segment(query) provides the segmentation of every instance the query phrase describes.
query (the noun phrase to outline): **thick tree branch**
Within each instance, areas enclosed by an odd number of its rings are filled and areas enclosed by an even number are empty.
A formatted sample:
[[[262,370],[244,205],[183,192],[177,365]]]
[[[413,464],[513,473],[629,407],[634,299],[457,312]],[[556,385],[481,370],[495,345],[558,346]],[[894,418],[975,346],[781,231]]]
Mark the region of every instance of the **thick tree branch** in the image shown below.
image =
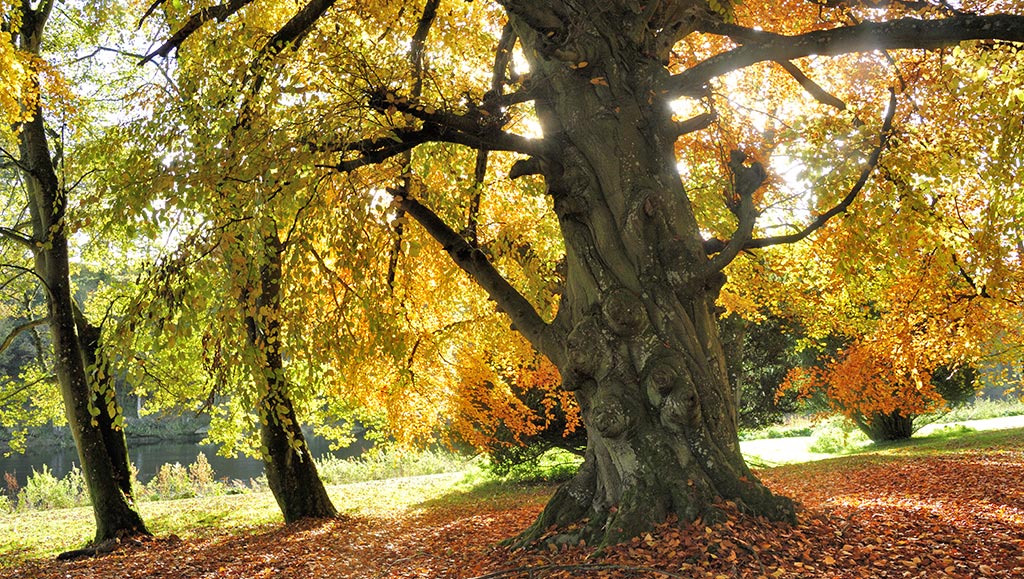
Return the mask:
[[[405,136],[398,136],[394,139],[388,138],[368,139],[338,146],[338,150],[342,152],[356,151],[360,156],[348,160],[344,159],[340,160],[334,168],[341,172],[350,172],[364,166],[378,164],[390,158],[411,150],[415,146],[429,141],[430,137],[425,131],[395,131]]]
[[[311,0],[270,38],[250,64],[246,77],[243,81],[243,86],[253,80],[248,94],[255,96],[259,93],[265,78],[264,73],[267,65],[287,47],[297,48],[307,33],[312,29],[323,14],[335,4],[336,0]]]
[[[494,100],[502,95],[504,87],[506,72],[512,57],[512,50],[516,41],[517,37],[511,25],[507,23],[503,28],[496,50],[490,89],[484,97],[483,110],[493,117],[500,118],[503,112],[500,107],[493,104]],[[466,229],[466,236],[472,246],[478,246],[477,232],[480,207],[484,183],[488,166],[489,149],[480,148],[477,152],[474,171],[474,185],[469,205]]]
[[[950,14],[966,14],[967,12],[957,9],[950,5],[948,1],[944,0],[938,0],[934,2],[923,0],[855,0],[852,3],[860,4],[867,8],[880,9],[890,8],[894,4],[912,10],[938,9]],[[816,3],[824,7],[835,8],[844,5],[850,5],[851,0],[815,0]]]
[[[983,16],[965,15],[933,20],[906,18],[881,23],[866,22],[855,25],[792,36],[749,30],[744,34],[747,44],[710,58],[681,73],[668,78],[664,87],[670,94],[685,95],[701,94],[706,83],[716,77],[764,61],[788,61],[812,55],[832,56],[856,52],[891,49],[930,49],[955,44],[963,41],[987,39],[1024,42],[1024,16],[1007,14]],[[721,25],[709,23],[704,22],[702,30],[713,33],[724,33]],[[734,31],[740,27],[728,27]]]
[[[427,0],[410,43],[408,58],[413,78],[411,93],[413,99],[418,101],[422,95],[424,71],[424,59],[426,40],[437,16],[437,11],[440,0]],[[389,259],[386,280],[393,293],[399,258],[402,254],[402,248],[404,232],[403,211],[400,207],[396,213],[395,237]],[[400,184],[400,194],[407,196],[409,191],[410,179],[408,173],[404,172]],[[409,167],[412,162],[411,147],[402,150],[402,167]],[[371,94],[370,106],[373,107],[373,98]]]
[[[182,27],[177,31],[163,44],[154,51],[148,54],[139,64],[144,64],[158,57],[166,58],[173,50],[178,48],[194,33],[206,23],[212,20],[222,22],[233,14],[254,0],[230,0],[226,3],[205,8],[191,15]],[[153,4],[144,17],[148,16],[158,5],[162,4],[165,0],[160,0]]]
[[[378,164],[390,158],[408,151],[420,144],[428,142],[446,142],[463,145],[475,149],[481,149],[516,152],[528,155],[540,155],[543,142],[500,131],[477,129],[476,134],[470,134],[431,123],[419,129],[404,128],[396,129],[388,137],[370,138],[351,142],[329,143],[314,143],[309,145],[313,151],[338,152],[343,153],[343,158],[334,168],[345,173],[364,166]],[[359,156],[352,158],[344,158],[346,153],[358,152]]]
[[[0,236],[8,239],[28,249],[32,250],[36,249],[33,239],[12,228],[0,227]]]
[[[499,0],[499,4],[505,7],[506,11],[518,17],[533,30],[545,35],[549,38],[559,38],[564,34],[568,19],[564,16],[565,10],[561,2],[538,2],[527,0]]]
[[[705,129],[718,118],[716,113],[704,113],[676,123],[676,135],[680,136]]]
[[[890,89],[890,98],[879,137],[879,143],[871,153],[857,181],[848,193],[838,204],[827,211],[819,215],[804,229],[794,234],[755,239],[751,239],[742,244],[741,250],[762,248],[777,245],[796,243],[806,238],[834,217],[845,212],[861,192],[879,161],[881,154],[886,147],[890,136],[897,103],[894,89]],[[716,239],[705,240],[704,246],[706,253],[711,254],[723,251],[732,243]]]
[[[426,39],[436,17],[439,0],[428,0],[421,15],[410,43],[409,61],[412,67],[413,82],[412,93],[418,98],[422,93],[422,85],[424,73],[423,66]]]
[[[401,209],[416,220],[443,248],[457,265],[474,279],[512,320],[515,327],[521,333],[540,351],[550,357],[552,353],[548,341],[549,326],[540,316],[532,304],[507,281],[493,266],[482,251],[471,246],[463,237],[441,220],[437,214],[416,200],[406,196],[395,195],[395,199]]]
[[[819,102],[826,105],[831,106],[841,111],[846,110],[847,106],[844,102],[826,91],[814,81],[805,75],[796,65],[789,61],[785,60],[775,61],[800,84],[804,89],[807,92]]]
[[[732,176],[733,193],[736,201],[728,207],[736,216],[738,221],[736,230],[731,238],[707,264],[703,277],[721,271],[739,254],[751,240],[758,213],[753,201],[753,194],[760,188],[767,176],[766,169],[757,161],[748,166],[744,165],[747,155],[735,149],[730,154],[728,165]]]

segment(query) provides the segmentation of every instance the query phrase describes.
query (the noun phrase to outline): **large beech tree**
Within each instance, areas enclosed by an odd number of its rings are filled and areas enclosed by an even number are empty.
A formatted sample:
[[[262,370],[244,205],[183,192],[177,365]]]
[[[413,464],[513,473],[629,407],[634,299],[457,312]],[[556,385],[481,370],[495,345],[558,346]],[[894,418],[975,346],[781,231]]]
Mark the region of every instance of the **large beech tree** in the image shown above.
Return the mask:
[[[571,539],[608,544],[643,531],[675,514],[682,521],[715,516],[715,500],[733,500],[751,512],[778,519],[793,519],[793,504],[762,486],[739,455],[736,409],[718,330],[716,301],[726,280],[724,271],[740,254],[807,239],[850,215],[875,182],[876,171],[896,131],[915,124],[913,105],[942,74],[942,65],[916,60],[914,49],[935,49],[979,39],[1024,42],[1024,21],[1017,3],[875,2],[790,1],[743,6],[704,0],[503,0],[494,4],[454,2],[379,4],[314,0],[273,27],[259,0],[236,0],[177,12],[162,2],[173,33],[152,58],[232,41],[255,25],[267,31],[253,36],[229,114],[240,127],[255,127],[261,110],[288,105],[319,122],[296,138],[287,163],[303,163],[391,194],[401,239],[407,220],[416,221],[483,290],[524,337],[560,370],[563,388],[575,394],[587,432],[586,459],[576,476],[559,490],[524,539],[536,539],[555,524]],[[489,187],[507,191],[507,178],[542,183],[564,246],[563,280],[555,316],[513,282],[482,230],[486,216],[479,200]],[[466,187],[433,188],[439,164],[460,158],[431,143],[457,144],[478,152],[462,170]],[[421,70],[400,70],[403,37],[429,57]],[[806,169],[799,183],[786,183],[771,154],[789,150],[790,165]],[[339,56],[362,42],[367,46],[355,65]],[[784,235],[768,229],[799,219]],[[532,117],[542,136],[526,137]],[[808,195],[791,194],[809,181]],[[488,167],[489,155],[503,164]]]

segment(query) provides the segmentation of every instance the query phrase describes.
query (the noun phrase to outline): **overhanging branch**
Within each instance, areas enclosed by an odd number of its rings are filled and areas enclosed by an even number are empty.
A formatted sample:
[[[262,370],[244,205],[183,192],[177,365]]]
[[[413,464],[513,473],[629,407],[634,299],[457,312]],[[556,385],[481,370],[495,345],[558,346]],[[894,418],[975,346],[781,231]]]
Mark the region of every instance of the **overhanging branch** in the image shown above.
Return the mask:
[[[311,0],[276,32],[265,44],[251,62],[246,77],[243,81],[243,85],[247,85],[251,79],[252,83],[249,92],[251,96],[259,93],[265,78],[264,72],[268,64],[287,47],[297,48],[307,33],[312,29],[323,14],[335,4],[336,0]]]
[[[482,251],[471,246],[465,239],[449,226],[433,211],[416,200],[406,196],[394,196],[398,206],[419,223],[435,241],[439,243],[457,265],[473,278],[511,319],[516,329],[520,332],[541,352],[550,356],[547,340],[549,325],[539,315],[533,305],[496,270]]]
[[[475,149],[482,149],[515,152],[531,155],[539,155],[542,149],[540,141],[500,131],[483,131],[479,134],[469,134],[434,124],[425,124],[422,129],[398,128],[386,137],[371,138],[348,142],[310,144],[311,150],[329,152],[352,153],[359,153],[356,157],[342,159],[332,167],[342,172],[349,172],[364,166],[378,164],[390,158],[409,151],[418,145],[429,142],[445,142],[462,145]]]
[[[193,14],[189,18],[168,40],[154,51],[148,54],[139,64],[144,64],[158,57],[165,58],[174,50],[178,48],[194,33],[206,23],[213,20],[221,22],[245,6],[249,4],[254,0],[231,0],[223,4],[204,8]],[[143,20],[151,14],[160,5],[166,0],[156,0],[151,6],[144,16]]]
[[[32,250],[36,249],[33,239],[12,228],[0,227],[0,236],[8,239],[24,247]]]
[[[965,41],[986,39],[1024,42],[1024,16],[1005,14],[983,16],[965,15],[933,20],[905,18],[884,22],[865,22],[855,25],[792,36],[749,30],[745,34],[743,46],[714,56],[667,80],[664,89],[674,95],[701,94],[706,83],[712,79],[759,62],[770,61],[787,61],[813,55],[833,56],[850,53],[889,49],[932,49]],[[719,26],[706,23],[703,32],[724,33]]]
[[[835,108],[841,111],[846,110],[847,106],[843,101],[826,91],[818,84],[807,76],[796,65],[789,61],[785,60],[775,61],[813,97],[821,103]]]
[[[819,215],[804,229],[794,234],[755,239],[750,239],[743,244],[741,250],[755,249],[778,245],[795,243],[807,238],[810,234],[824,226],[828,221],[847,210],[863,189],[879,161],[881,154],[886,147],[890,136],[897,103],[895,89],[890,89],[890,98],[879,136],[879,142],[870,155],[857,181],[851,189],[838,204],[827,211]],[[704,247],[707,254],[718,253],[728,247],[729,243],[716,239],[705,240]]]

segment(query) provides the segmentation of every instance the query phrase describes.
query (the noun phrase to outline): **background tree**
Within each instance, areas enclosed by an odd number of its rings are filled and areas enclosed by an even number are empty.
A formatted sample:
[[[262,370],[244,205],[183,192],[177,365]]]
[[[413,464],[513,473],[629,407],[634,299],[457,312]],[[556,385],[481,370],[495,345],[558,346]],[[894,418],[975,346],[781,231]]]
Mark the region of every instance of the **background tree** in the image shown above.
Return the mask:
[[[173,35],[153,56],[181,55],[230,40],[249,44],[244,71],[234,73],[244,93],[228,100],[242,103],[238,116],[244,126],[271,105],[276,113],[286,107],[318,122],[293,142],[292,163],[334,170],[357,191],[389,191],[399,219],[413,219],[486,292],[525,338],[560,370],[563,388],[575,393],[588,434],[586,460],[574,480],[561,487],[525,539],[540,537],[552,525],[572,529],[569,539],[606,544],[640,532],[676,513],[681,521],[714,516],[717,497],[735,500],[754,513],[791,519],[794,508],[758,483],[738,453],[736,405],[718,332],[716,301],[725,282],[722,272],[739,254],[812,237],[838,240],[883,221],[856,218],[859,200],[890,200],[899,190],[886,186],[876,170],[887,149],[900,150],[901,168],[920,155],[926,142],[907,135],[924,134],[937,126],[917,117],[918,99],[946,90],[939,82],[948,52],[903,51],[985,39],[1021,42],[1024,28],[1015,3],[1000,6],[802,2],[735,6],[694,0],[647,3],[505,0],[497,6],[427,3],[427,10],[312,0],[274,32],[248,37],[237,32],[267,24],[269,12],[262,3],[242,0],[187,15],[168,11]],[[540,178],[564,248],[564,285],[556,308],[510,282],[501,254],[479,240],[478,188],[438,188],[440,143],[522,155],[486,172],[525,180],[520,200],[535,192]],[[430,24],[431,65],[454,74],[424,76],[432,80],[419,91],[396,62],[393,37],[427,39],[414,31]],[[880,260],[901,258],[900,241],[890,232],[866,255]],[[799,194],[780,175],[787,167],[802,169],[809,193]],[[367,26],[385,33],[353,62],[344,60],[351,46],[365,46]],[[511,67],[501,47],[518,37],[522,65]],[[976,43],[962,46],[970,61],[990,46]],[[533,113],[543,138],[525,138]],[[792,218],[798,225],[774,236]],[[854,260],[839,271],[853,276]],[[977,272],[964,270],[979,288]],[[999,92],[1001,98],[1013,97],[1012,88]],[[974,103],[959,103],[962,116]]]
[[[62,396],[65,414],[76,444],[97,525],[96,543],[128,534],[147,533],[134,504],[121,413],[111,384],[95,356],[98,336],[72,298],[68,237],[72,230],[68,199],[76,184],[68,178],[84,180],[89,172],[77,173],[76,165],[69,171],[64,161],[74,140],[62,138],[71,127],[74,99],[58,70],[41,57],[50,49],[58,53],[84,39],[77,28],[87,16],[84,12],[69,11],[62,22],[50,22],[54,2],[42,1],[33,6],[29,1],[9,10],[4,3],[3,23],[5,52],[16,51],[31,72],[28,88],[15,94],[22,112],[10,134],[5,134],[4,156],[21,172],[16,186],[24,192],[26,211],[10,211],[15,221],[1,230],[6,242],[18,244],[33,257],[34,276],[44,289],[50,339],[54,352],[53,365]],[[14,140],[18,154],[11,153],[6,144]],[[46,33],[52,24],[54,35]]]

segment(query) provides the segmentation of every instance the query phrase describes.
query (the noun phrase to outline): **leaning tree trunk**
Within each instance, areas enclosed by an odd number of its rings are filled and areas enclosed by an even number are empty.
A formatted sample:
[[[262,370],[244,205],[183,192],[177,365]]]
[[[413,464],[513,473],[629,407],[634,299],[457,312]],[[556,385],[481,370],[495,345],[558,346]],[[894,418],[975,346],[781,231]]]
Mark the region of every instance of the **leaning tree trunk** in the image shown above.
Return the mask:
[[[107,452],[110,457],[113,469],[114,478],[118,486],[126,496],[133,498],[131,469],[125,433],[123,427],[123,411],[117,399],[114,378],[110,373],[101,346],[102,328],[91,324],[85,317],[83,312],[73,303],[73,308],[80,346],[90,382],[92,403],[100,412],[95,417]],[[122,418],[119,424],[118,417]]]
[[[336,516],[337,512],[319,476],[288,393],[288,384],[280,350],[281,338],[280,310],[281,296],[281,257],[284,246],[274,233],[264,238],[266,263],[261,266],[259,281],[261,290],[250,305],[255,312],[246,319],[249,344],[255,351],[259,365],[254,367],[255,379],[260,386],[260,397],[257,410],[259,417],[264,466],[269,485],[287,523],[304,518],[323,518]]]
[[[47,144],[41,109],[37,107],[33,119],[21,125],[20,142],[21,163],[24,167],[33,227],[36,272],[46,287],[50,330],[55,356],[55,369],[64,403],[67,420],[75,441],[84,477],[92,504],[97,528],[95,538],[96,543],[121,536],[147,532],[131,496],[126,451],[122,452],[124,443],[123,433],[112,425],[117,412],[116,401],[112,408],[103,400],[98,399],[87,375],[81,339],[77,331],[69,277],[68,247],[65,229],[66,198],[55,173]],[[110,442],[120,439],[120,446]]]
[[[536,80],[537,110],[549,146],[540,165],[566,242],[567,280],[556,323],[570,330],[563,351],[545,351],[560,368],[565,388],[575,391],[589,436],[586,459],[578,474],[558,491],[524,539],[535,539],[550,526],[586,521],[568,540],[607,544],[636,535],[676,514],[683,522],[716,515],[716,498],[733,500],[750,512],[792,521],[795,512],[790,500],[773,495],[749,470],[739,451],[736,403],[728,378],[715,315],[715,301],[724,279],[704,253],[700,232],[676,167],[674,146],[679,130],[657,86],[668,73],[650,46],[630,46],[630,15],[604,11],[580,0],[562,21],[571,23],[570,40],[544,27],[536,2],[517,2],[511,17]]]

